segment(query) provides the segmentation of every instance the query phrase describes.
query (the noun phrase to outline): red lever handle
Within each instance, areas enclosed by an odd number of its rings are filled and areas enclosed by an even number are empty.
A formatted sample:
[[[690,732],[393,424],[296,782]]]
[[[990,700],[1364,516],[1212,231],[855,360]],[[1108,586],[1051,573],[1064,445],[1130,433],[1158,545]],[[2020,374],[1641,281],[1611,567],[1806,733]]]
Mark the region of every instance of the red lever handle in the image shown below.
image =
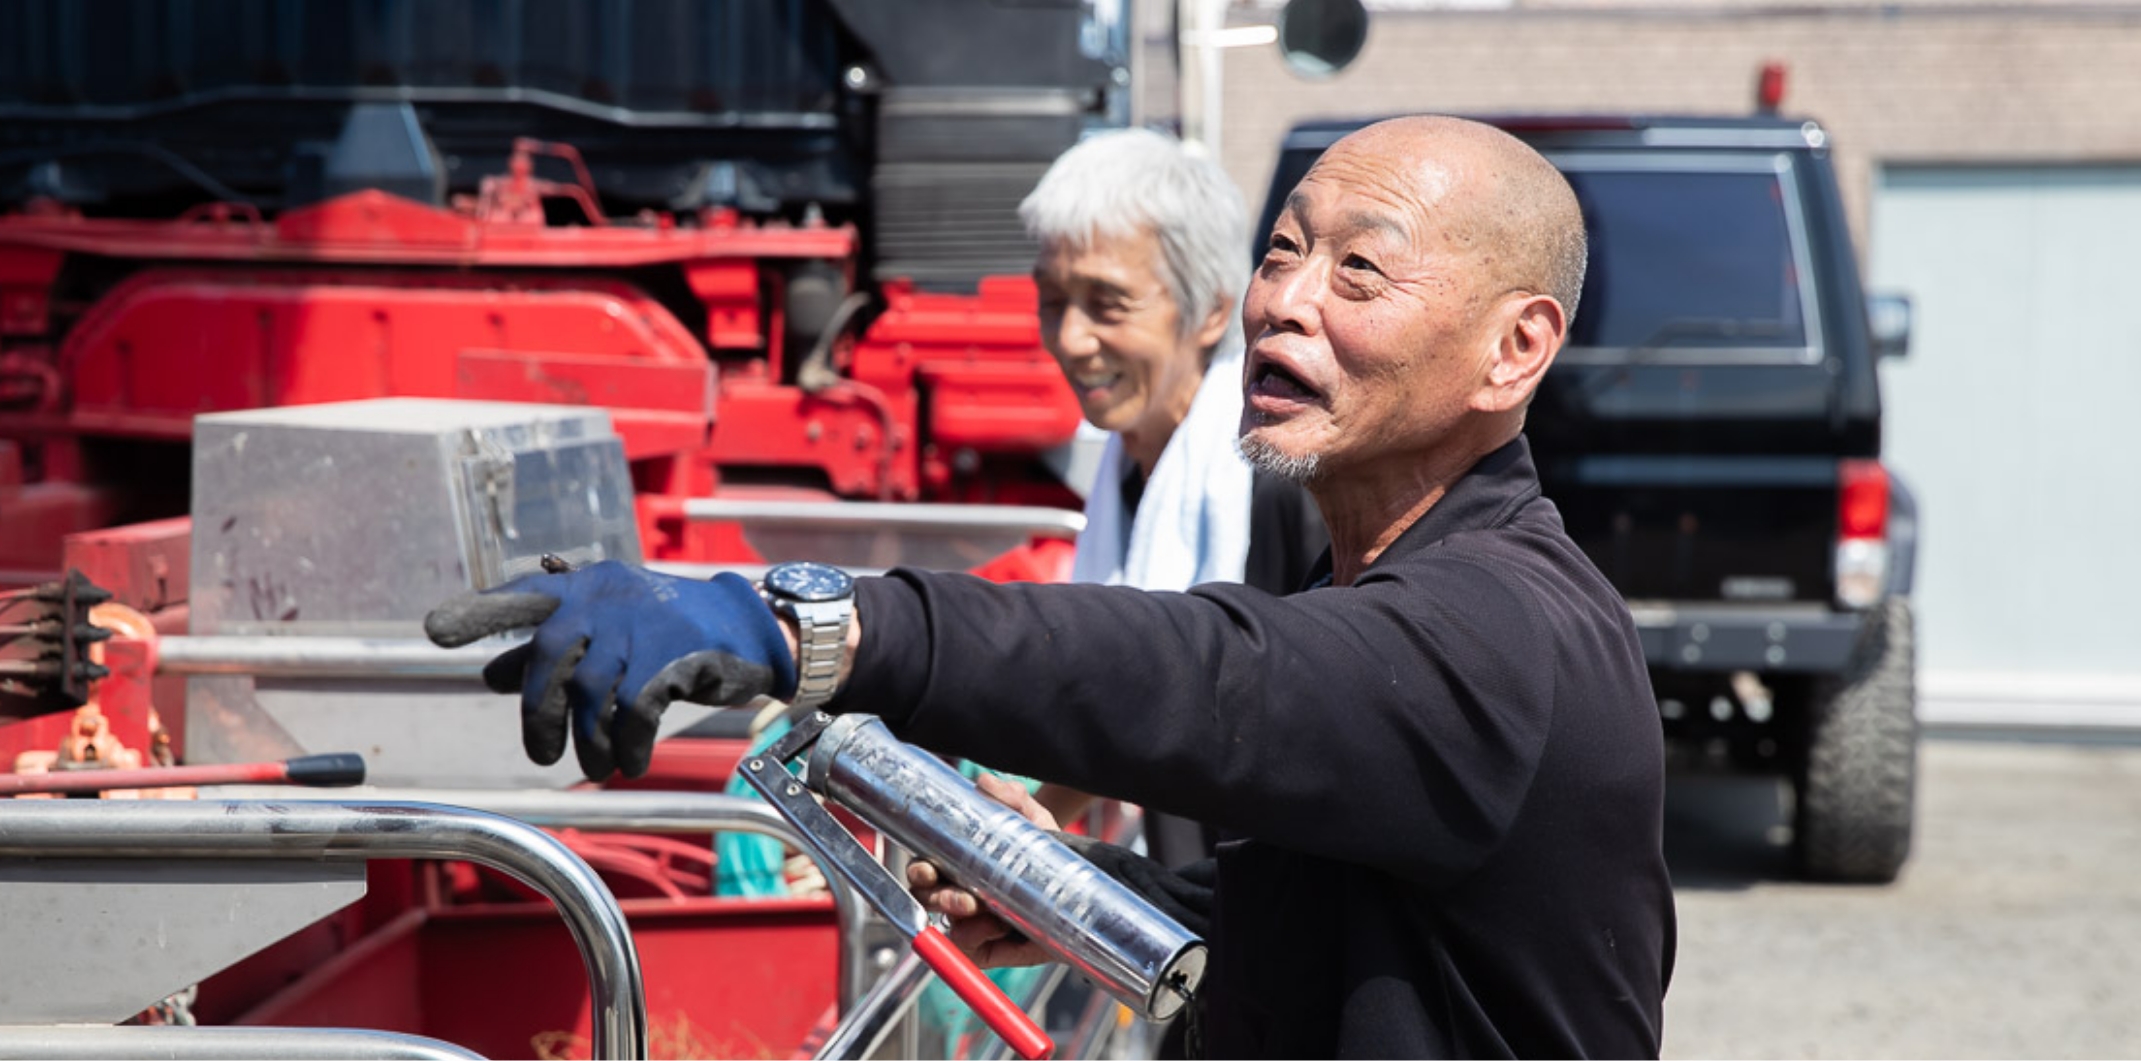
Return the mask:
[[[29,793],[82,794],[124,789],[237,784],[293,784],[320,787],[341,787],[362,784],[365,777],[365,761],[354,753],[332,753],[272,762],[65,771],[43,774],[0,774],[0,797]]]
[[[1027,1061],[1041,1061],[1054,1055],[1054,1043],[1037,1024],[935,927],[925,927],[913,939],[914,950],[939,976],[990,1028]]]

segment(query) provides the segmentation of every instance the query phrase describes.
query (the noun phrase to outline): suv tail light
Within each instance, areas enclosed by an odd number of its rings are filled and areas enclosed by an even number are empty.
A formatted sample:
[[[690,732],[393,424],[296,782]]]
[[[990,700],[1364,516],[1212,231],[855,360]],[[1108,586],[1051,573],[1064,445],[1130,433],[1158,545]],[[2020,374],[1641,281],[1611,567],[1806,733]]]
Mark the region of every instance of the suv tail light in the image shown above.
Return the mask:
[[[1868,608],[1882,598],[1888,571],[1889,552],[1887,534],[1890,494],[1889,476],[1877,460],[1844,460],[1839,465],[1838,528],[1835,567],[1836,598],[1840,605],[1850,608]]]

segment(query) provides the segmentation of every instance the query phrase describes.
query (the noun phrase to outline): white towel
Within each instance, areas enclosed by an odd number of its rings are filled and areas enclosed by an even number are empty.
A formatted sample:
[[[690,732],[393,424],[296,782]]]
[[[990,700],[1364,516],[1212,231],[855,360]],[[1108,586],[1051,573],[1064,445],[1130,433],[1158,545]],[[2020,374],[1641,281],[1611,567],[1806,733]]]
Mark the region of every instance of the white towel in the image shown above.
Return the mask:
[[[1241,390],[1242,349],[1236,345],[1216,352],[1183,423],[1173,433],[1146,483],[1128,535],[1124,535],[1121,487],[1129,460],[1119,435],[1109,437],[1086,506],[1087,526],[1077,540],[1072,581],[1128,585],[1151,590],[1182,590],[1208,581],[1241,582],[1248,552],[1252,470],[1240,457],[1235,444],[1243,402]]]

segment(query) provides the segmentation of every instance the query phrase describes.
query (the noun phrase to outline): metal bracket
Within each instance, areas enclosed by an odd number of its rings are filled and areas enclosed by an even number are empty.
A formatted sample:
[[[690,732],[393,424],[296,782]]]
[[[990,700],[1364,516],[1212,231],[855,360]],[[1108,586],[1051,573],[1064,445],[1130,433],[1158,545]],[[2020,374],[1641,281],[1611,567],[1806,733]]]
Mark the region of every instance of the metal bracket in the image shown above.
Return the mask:
[[[806,716],[795,721],[788,732],[766,749],[763,754],[781,763],[791,762],[813,745],[833,721],[830,715],[822,711],[812,711]]]
[[[463,481],[462,486],[470,523],[468,530],[472,561],[483,568],[476,578],[476,588],[486,588],[504,580],[505,557],[501,543],[519,539],[516,517],[515,457],[512,451],[481,430],[466,430],[460,459]],[[484,533],[481,528],[486,522],[496,529],[496,536]]]
[[[798,835],[822,864],[830,867],[880,913],[910,937],[929,925],[921,906],[877,860],[786,770],[771,748],[767,753],[746,759],[738,769],[743,779],[796,828]],[[808,719],[775,745],[776,750],[815,719]],[[797,749],[807,747],[818,735],[814,730],[797,743]],[[814,718],[830,720],[820,713]]]

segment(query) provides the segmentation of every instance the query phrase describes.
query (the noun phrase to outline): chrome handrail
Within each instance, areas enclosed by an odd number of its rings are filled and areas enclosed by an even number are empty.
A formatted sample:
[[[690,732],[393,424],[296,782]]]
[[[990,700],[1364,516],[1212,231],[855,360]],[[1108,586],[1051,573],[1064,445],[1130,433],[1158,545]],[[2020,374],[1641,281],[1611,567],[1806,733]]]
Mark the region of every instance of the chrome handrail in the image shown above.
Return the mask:
[[[0,802],[0,857],[15,858],[314,860],[336,862],[391,858],[466,861],[501,871],[542,893],[555,904],[582,953],[592,1001],[592,1054],[603,1059],[646,1058],[648,1022],[641,972],[633,940],[615,899],[593,870],[556,839],[525,822],[477,810],[420,803],[333,801],[12,801]]]
[[[839,1025],[814,1056],[819,1061],[859,1061],[874,1054],[894,1028],[911,1013],[923,990],[934,978],[934,974],[918,955],[911,950],[850,1010],[845,1010]]]
[[[976,505],[908,502],[798,501],[695,498],[681,502],[684,518],[695,521],[719,521],[901,531],[1015,531],[1044,537],[1074,538],[1085,528],[1085,516],[1079,511],[1042,506]]]
[[[167,636],[157,639],[157,672],[169,675],[222,675],[235,674],[287,678],[342,678],[480,681],[483,665],[516,641],[487,642],[456,649],[440,648],[425,640],[363,637],[215,635],[211,636]]]
[[[771,837],[807,854],[811,854],[794,827],[763,801],[719,794],[669,791],[598,791],[378,789],[364,793],[372,798],[469,806],[543,827],[673,834],[740,832]],[[869,942],[864,928],[872,913],[856,894],[829,867],[819,867],[830,886],[841,940],[837,961],[837,996],[841,1014],[850,1013],[869,987]]]
[[[48,1061],[94,1061],[128,1057],[212,1061],[452,1061],[483,1056],[442,1040],[400,1033],[361,1029],[327,1028],[57,1025],[0,1027],[0,1059],[44,1059]]]

